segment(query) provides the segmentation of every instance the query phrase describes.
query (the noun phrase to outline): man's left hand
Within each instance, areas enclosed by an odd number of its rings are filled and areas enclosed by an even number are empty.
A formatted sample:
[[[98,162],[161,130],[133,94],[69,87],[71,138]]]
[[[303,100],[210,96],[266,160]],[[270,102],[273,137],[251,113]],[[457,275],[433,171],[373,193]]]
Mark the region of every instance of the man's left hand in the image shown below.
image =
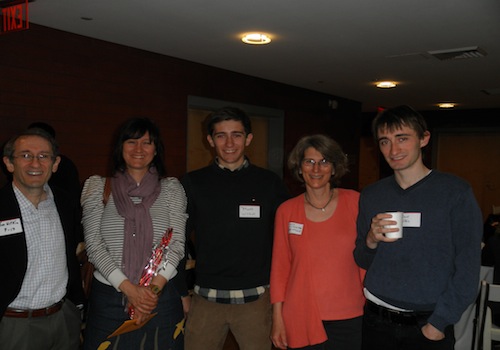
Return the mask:
[[[445,338],[445,334],[437,329],[432,324],[428,323],[427,324],[423,326],[421,330],[423,334],[426,338],[430,340],[437,341],[441,340]]]

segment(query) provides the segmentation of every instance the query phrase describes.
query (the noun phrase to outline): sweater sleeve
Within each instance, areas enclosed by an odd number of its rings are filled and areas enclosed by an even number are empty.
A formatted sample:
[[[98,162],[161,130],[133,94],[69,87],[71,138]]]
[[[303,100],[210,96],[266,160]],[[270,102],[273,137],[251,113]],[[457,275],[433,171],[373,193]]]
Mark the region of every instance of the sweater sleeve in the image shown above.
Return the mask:
[[[359,207],[357,219],[357,234],[354,253],[354,258],[359,267],[366,270],[369,268],[375,256],[377,249],[373,249],[369,248],[366,244],[366,238],[370,228],[372,218],[366,215],[367,210],[363,207],[363,193],[361,193],[359,203]]]
[[[274,241],[273,248],[271,270],[270,287],[271,303],[284,302],[286,291],[291,268],[291,253],[288,239],[287,216],[284,212],[283,205],[278,208],[275,219]]]
[[[169,251],[165,258],[167,263],[164,269],[160,270],[159,274],[166,278],[168,280],[172,279],[177,273],[177,269],[185,254],[185,229],[187,217],[186,209],[187,201],[184,190],[179,181],[174,178],[168,178],[164,180],[166,186],[162,186],[162,190],[167,191],[167,198],[166,209],[169,214],[170,226],[173,231],[171,241],[169,245]]]
[[[103,197],[105,178],[97,175],[90,177],[85,181],[81,195],[82,215],[82,220],[84,231],[84,235],[89,262],[93,263],[97,271],[105,278],[112,283],[115,289],[119,291],[118,287],[127,277],[115,263],[107,250],[106,245],[101,234],[101,225],[104,208]]]
[[[480,258],[481,251],[480,246],[482,234],[482,214],[478,206],[471,188],[459,193],[451,210],[451,231],[453,234],[453,243],[455,251],[454,264],[455,269],[453,274],[447,283],[447,287],[439,297],[434,312],[431,316],[428,321],[438,329],[443,331],[446,326],[458,322],[463,312],[474,300],[477,294],[480,272]]]

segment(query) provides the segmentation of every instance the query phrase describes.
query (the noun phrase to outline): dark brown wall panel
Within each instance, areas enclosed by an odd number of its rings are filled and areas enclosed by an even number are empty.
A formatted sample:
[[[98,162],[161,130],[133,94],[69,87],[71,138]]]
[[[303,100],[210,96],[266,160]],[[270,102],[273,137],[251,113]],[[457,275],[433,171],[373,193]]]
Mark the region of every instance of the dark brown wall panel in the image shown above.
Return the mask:
[[[353,169],[344,182],[345,187],[357,188],[357,159],[359,148],[360,103],[194,63],[80,36],[32,24],[29,30],[0,36],[0,141],[2,142],[34,121],[46,121],[55,127],[62,152],[74,160],[79,169],[82,183],[91,174],[106,175],[112,138],[117,126],[127,118],[135,116],[146,116],[155,120],[160,126],[166,147],[166,162],[169,175],[180,177],[186,170],[186,145],[187,99],[191,95],[283,110],[285,117],[285,157],[300,137],[307,133],[322,132],[335,137],[353,158]],[[341,102],[337,111],[328,108],[328,100],[333,98]],[[285,179],[296,192],[300,190],[285,171]],[[0,183],[6,182],[3,176]]]

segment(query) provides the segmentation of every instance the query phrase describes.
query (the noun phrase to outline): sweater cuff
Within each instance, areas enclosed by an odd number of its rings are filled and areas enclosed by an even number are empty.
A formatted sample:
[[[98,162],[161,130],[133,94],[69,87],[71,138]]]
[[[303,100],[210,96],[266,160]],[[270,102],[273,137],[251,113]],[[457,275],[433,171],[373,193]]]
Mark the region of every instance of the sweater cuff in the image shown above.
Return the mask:
[[[168,282],[169,281],[174,278],[177,274],[177,271],[174,265],[167,263],[165,267],[158,272],[158,274],[165,278]]]
[[[108,279],[111,284],[116,290],[116,291],[121,292],[121,291],[119,288],[120,284],[125,280],[128,279],[126,275],[121,271],[118,269],[116,269],[110,274]]]
[[[364,252],[373,256],[375,255],[377,251],[378,245],[377,246],[377,247],[372,249],[367,246],[366,241],[363,246],[363,248]]]
[[[442,332],[444,333],[444,329],[449,325],[449,322],[443,318],[440,317],[434,313],[429,318],[427,322],[431,324],[437,329]]]

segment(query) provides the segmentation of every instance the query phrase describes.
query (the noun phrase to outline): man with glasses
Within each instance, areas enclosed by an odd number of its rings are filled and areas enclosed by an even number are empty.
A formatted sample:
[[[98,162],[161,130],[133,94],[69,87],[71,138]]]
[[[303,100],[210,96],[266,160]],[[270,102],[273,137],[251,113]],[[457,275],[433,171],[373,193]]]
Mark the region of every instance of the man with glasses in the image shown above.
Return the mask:
[[[185,339],[185,348],[191,350],[211,350],[222,349],[228,330],[232,332],[241,350],[270,350],[272,345],[269,337],[271,329],[271,306],[269,296],[269,281],[275,209],[290,196],[281,179],[271,171],[252,165],[245,155],[245,148],[249,146],[253,137],[250,120],[242,110],[232,107],[227,107],[211,113],[208,118],[208,142],[215,150],[216,158],[212,165],[186,174],[182,180],[188,199],[188,232],[194,231],[194,238],[196,258],[196,274],[193,298],[187,320]]]
[[[54,349],[67,350],[79,348],[81,315],[79,306],[83,305],[83,293],[79,267],[76,257],[76,238],[80,223],[79,204],[64,191],[49,187],[47,183],[51,176],[57,169],[60,161],[57,144],[49,134],[40,129],[29,129],[8,140],[3,151],[3,161],[7,169],[12,175],[12,182],[0,189],[0,277],[2,284],[0,291],[0,343],[2,349]]]

